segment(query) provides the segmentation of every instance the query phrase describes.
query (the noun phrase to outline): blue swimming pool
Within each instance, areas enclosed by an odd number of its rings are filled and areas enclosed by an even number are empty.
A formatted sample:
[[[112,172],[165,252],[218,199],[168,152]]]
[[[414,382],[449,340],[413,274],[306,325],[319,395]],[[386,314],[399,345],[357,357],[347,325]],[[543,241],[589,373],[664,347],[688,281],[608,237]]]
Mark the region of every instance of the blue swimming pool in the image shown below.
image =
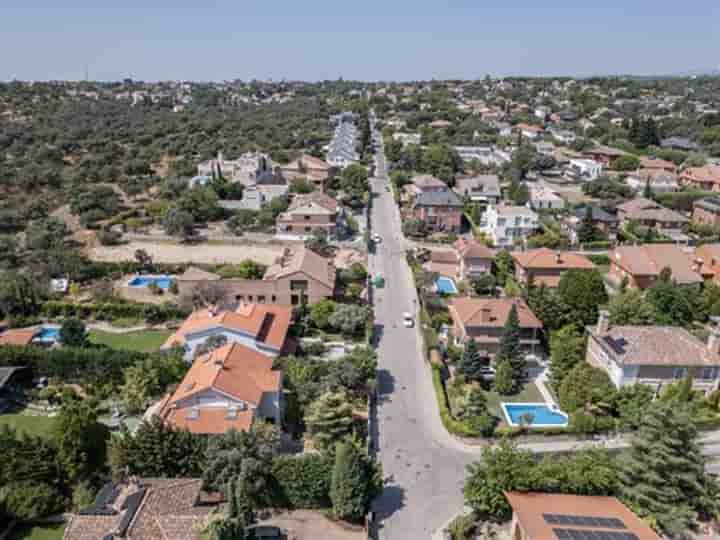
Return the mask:
[[[513,426],[528,425],[531,427],[566,427],[568,423],[568,416],[558,409],[551,408],[546,403],[502,403],[502,408],[505,414],[508,425]],[[530,420],[529,424],[526,420]]]
[[[173,280],[173,278],[169,276],[137,276],[128,282],[128,285],[132,287],[148,287],[151,283],[155,283],[158,287],[165,290],[169,289],[170,286]]]
[[[44,341],[48,342],[53,341],[57,341],[59,338],[59,327],[42,327],[34,339],[38,341]]]
[[[457,294],[457,288],[454,282],[451,278],[443,277],[438,277],[435,283],[436,290],[442,294]]]

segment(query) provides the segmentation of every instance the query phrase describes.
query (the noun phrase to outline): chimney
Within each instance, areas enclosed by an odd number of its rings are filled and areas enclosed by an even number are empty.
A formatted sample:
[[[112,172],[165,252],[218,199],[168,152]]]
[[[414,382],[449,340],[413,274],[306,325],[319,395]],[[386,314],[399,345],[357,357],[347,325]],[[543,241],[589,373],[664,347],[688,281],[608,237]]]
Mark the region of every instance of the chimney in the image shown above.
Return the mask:
[[[707,341],[707,348],[709,353],[714,356],[720,355],[720,328],[714,326]]]
[[[599,334],[603,334],[607,333],[610,327],[609,320],[609,312],[605,310],[600,310],[599,313],[596,331]]]

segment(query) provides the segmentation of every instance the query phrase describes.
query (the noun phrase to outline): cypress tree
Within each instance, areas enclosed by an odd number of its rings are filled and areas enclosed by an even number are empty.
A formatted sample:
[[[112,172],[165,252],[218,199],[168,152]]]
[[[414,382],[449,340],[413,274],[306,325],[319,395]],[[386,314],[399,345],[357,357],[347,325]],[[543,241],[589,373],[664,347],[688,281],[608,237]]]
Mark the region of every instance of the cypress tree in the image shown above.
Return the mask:
[[[335,462],[332,473],[330,495],[332,503],[333,512],[337,518],[356,522],[361,520],[368,508],[370,497],[370,481],[371,473],[367,458],[362,451],[353,441],[346,440],[337,444],[336,449]]]
[[[513,380],[512,386],[516,387],[522,375],[522,371],[524,366],[524,360],[521,353],[520,344],[520,331],[519,318],[516,304],[513,304],[503,329],[499,351],[496,357],[496,366],[506,360],[512,369],[511,375]]]
[[[676,403],[664,403],[656,402],[644,417],[620,474],[622,497],[640,516],[646,518],[669,537],[676,537],[695,525],[698,516],[705,517],[717,510],[717,505],[712,496],[713,489],[712,481],[705,474],[705,465],[698,441],[698,434],[689,409]]]
[[[514,391],[516,384],[516,380],[514,376],[514,371],[510,362],[506,359],[502,359],[497,365],[494,380],[494,387],[497,392],[502,395],[509,395]]]
[[[481,416],[487,413],[487,405],[486,398],[482,389],[479,385],[473,385],[470,390],[467,403],[465,407],[463,416],[469,417],[471,418]]]
[[[347,396],[344,392],[327,392],[310,405],[306,419],[306,423],[313,440],[318,448],[323,449],[331,448],[337,441],[350,433],[352,426],[352,407]]]
[[[465,345],[465,348],[457,367],[459,373],[466,377],[469,381],[477,381],[481,380],[481,369],[486,365],[478,349],[474,339],[469,339]]]

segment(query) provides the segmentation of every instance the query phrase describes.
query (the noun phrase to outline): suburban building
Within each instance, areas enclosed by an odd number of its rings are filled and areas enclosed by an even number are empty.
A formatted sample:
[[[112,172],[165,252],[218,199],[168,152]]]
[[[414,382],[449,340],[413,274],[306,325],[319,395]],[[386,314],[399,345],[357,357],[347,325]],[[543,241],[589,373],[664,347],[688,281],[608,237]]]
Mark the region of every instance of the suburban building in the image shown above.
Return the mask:
[[[566,145],[570,144],[575,141],[577,137],[575,133],[571,131],[565,130],[550,130],[551,135],[556,142]]]
[[[207,524],[210,514],[215,511],[219,501],[217,496],[203,492],[203,480],[199,478],[139,478],[130,476],[128,480],[118,483],[108,483],[98,493],[93,504],[72,515],[63,534],[63,540],[110,540],[122,538],[128,540],[157,540],[162,539],[185,540],[195,540],[200,537]]]
[[[689,167],[682,171],[680,178],[682,184],[695,189],[718,192],[720,191],[720,166],[716,165],[706,165],[702,167]]]
[[[665,139],[661,140],[661,147],[666,148],[685,151],[689,152],[698,150],[699,146],[695,143],[689,139],[684,137],[670,137]]]
[[[578,235],[578,230],[587,216],[589,210],[593,225],[605,235],[610,242],[616,240],[619,223],[617,216],[609,212],[598,206],[578,206],[573,211],[572,215],[568,216],[563,222],[563,228],[567,233],[572,244],[576,244],[579,242]]]
[[[469,240],[465,238],[459,238],[453,245],[459,256],[460,268],[459,274],[461,279],[467,279],[491,272],[494,254],[488,247],[474,240]]]
[[[590,159],[571,159],[569,163],[571,174],[581,180],[587,181],[591,181],[599,177],[602,173],[603,167],[600,162]]]
[[[454,280],[460,279],[460,258],[458,253],[452,249],[430,249],[428,261],[424,262],[423,267],[427,272],[436,273],[441,276],[450,278]]]
[[[423,174],[425,175],[419,175],[413,176],[410,183],[405,186],[406,192],[412,197],[416,197],[421,194],[426,193],[441,192],[445,192],[449,189],[446,183],[439,179],[431,175]]]
[[[600,145],[591,149],[583,151],[583,154],[587,157],[595,161],[600,163],[604,166],[610,166],[614,161],[616,159],[627,154],[624,151],[606,146]]]
[[[413,217],[423,220],[431,231],[438,232],[460,232],[463,209],[463,204],[459,197],[452,191],[447,190],[445,191],[436,191],[424,192],[415,197],[412,208]]]
[[[512,298],[480,298],[458,297],[451,300],[448,307],[453,321],[453,334],[456,346],[462,346],[467,340],[472,339],[476,341],[479,350],[489,357],[493,357],[498,352],[504,326],[514,304],[518,313],[520,329],[520,343],[522,352],[527,355],[534,355],[540,352],[540,335],[542,331],[542,324],[522,299]]]
[[[217,158],[200,163],[197,168],[199,176],[211,176],[219,173],[231,182],[237,182],[247,185],[256,182],[259,177],[266,173],[273,171],[273,167],[272,162],[267,155],[259,152],[249,152],[242,155],[238,158],[234,160],[228,160],[224,159],[223,153],[219,152]]]
[[[499,177],[494,174],[486,174],[472,177],[458,178],[454,190],[460,197],[469,197],[471,201],[489,204],[498,204],[502,197]]]
[[[652,156],[643,156],[639,158],[642,169],[661,170],[673,173],[678,167],[671,161],[666,160],[662,159]]]
[[[678,174],[661,169],[640,169],[626,176],[625,182],[637,193],[642,193],[646,186],[649,185],[653,193],[659,193],[674,192],[679,190]]]
[[[705,280],[711,280],[717,284],[720,284],[720,244],[704,244],[695,248],[695,261],[701,264],[701,274]]]
[[[680,284],[700,284],[703,280],[702,262],[697,260],[693,252],[673,244],[643,244],[634,246],[618,246],[609,253],[610,267],[607,277],[610,282],[618,287],[626,279],[628,287],[643,290],[652,285],[659,277],[663,269],[668,268],[672,271],[672,278]]]
[[[683,227],[689,220],[681,214],[673,210],[667,208],[651,200],[639,197],[621,204],[617,206],[618,217],[622,225],[627,225],[631,222],[647,227],[654,228],[668,235],[680,235]]]
[[[162,348],[167,349],[177,346],[183,347],[187,360],[194,358],[197,347],[204,343],[210,336],[224,336],[229,343],[237,343],[271,357],[278,356],[289,347],[288,333],[293,310],[289,307],[267,304],[242,303],[234,310],[224,310],[213,306],[194,311],[184,322],[177,331],[168,338]]]
[[[331,237],[337,232],[339,208],[336,200],[321,192],[316,191],[308,194],[296,195],[287,210],[279,215],[276,220],[278,234],[303,237],[311,236],[317,231],[324,231]]]
[[[307,154],[300,155],[300,157],[281,167],[282,174],[290,181],[300,178],[305,178],[312,183],[322,192],[325,182],[329,177],[332,166],[323,160]]]
[[[491,241],[493,246],[504,247],[513,246],[517,242],[522,243],[537,230],[539,224],[537,214],[529,208],[522,206],[489,205],[483,216],[480,229]]]
[[[529,204],[534,210],[546,209],[559,210],[565,207],[565,201],[556,192],[545,185],[540,183],[528,183],[529,193]]]
[[[281,406],[282,372],[272,369],[274,358],[238,343],[229,343],[197,357],[174,393],[165,397],[148,411],[148,416],[156,415],[172,426],[198,434],[221,434],[232,429],[248,431],[256,419],[281,425]]]
[[[513,511],[509,540],[577,540],[581,539],[624,540],[660,540],[660,536],[651,529],[646,522],[638,517],[615,497],[576,495],[553,493],[521,492],[506,492],[505,496]]]
[[[718,389],[720,378],[720,329],[714,328],[705,344],[682,327],[658,326],[610,326],[608,312],[601,311],[596,326],[588,328],[588,338],[586,357],[587,362],[607,372],[616,388],[636,384],[650,385],[657,392],[667,385],[685,377],[691,369],[693,374],[693,388],[708,393]]]
[[[594,264],[585,256],[567,251],[558,251],[545,248],[540,248],[521,252],[513,252],[512,256],[515,262],[516,276],[519,283],[526,284],[530,281],[537,286],[544,285],[553,288],[558,286],[561,276],[569,270],[590,270],[595,268]]]
[[[393,140],[401,142],[405,146],[410,145],[408,144],[420,145],[422,140],[421,134],[417,133],[394,132],[393,135]]]
[[[332,139],[327,149],[327,155],[326,160],[329,165],[343,169],[348,165],[359,161],[361,155],[357,152],[358,134],[358,130],[355,124],[355,115],[349,112],[345,112],[331,117],[331,123],[336,126]]]
[[[544,131],[542,127],[537,126],[523,123],[519,123],[517,127],[523,137],[534,140],[540,137]]]
[[[692,221],[700,225],[715,227],[720,227],[720,197],[707,197],[694,202],[693,207]]]

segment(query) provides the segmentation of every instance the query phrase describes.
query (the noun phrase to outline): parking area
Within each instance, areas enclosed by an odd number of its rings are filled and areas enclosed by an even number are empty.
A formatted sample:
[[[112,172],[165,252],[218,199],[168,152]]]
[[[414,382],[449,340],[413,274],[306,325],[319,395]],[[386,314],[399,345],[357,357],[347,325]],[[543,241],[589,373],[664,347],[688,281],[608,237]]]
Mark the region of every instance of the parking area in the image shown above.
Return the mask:
[[[277,526],[287,532],[286,540],[367,540],[367,535],[361,527],[350,528],[347,524],[337,522],[328,518],[321,512],[305,510],[298,510],[289,512],[282,512],[266,520],[261,520],[261,524]]]

